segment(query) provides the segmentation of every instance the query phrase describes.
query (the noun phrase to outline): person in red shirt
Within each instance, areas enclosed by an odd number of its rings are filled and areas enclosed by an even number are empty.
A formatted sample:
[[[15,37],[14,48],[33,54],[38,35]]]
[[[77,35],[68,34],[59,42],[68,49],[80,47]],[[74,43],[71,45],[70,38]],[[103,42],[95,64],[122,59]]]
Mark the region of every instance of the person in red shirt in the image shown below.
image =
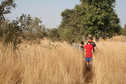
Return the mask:
[[[93,47],[91,44],[91,39],[88,39],[88,43],[86,44],[84,48],[85,48],[86,54],[86,62],[87,66],[89,66],[91,61],[92,61],[92,57]]]

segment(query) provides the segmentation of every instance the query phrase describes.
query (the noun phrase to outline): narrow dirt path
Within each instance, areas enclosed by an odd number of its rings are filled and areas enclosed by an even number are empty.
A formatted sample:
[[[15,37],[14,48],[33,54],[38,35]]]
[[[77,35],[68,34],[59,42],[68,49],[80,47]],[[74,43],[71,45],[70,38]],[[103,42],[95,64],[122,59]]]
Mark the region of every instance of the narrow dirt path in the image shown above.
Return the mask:
[[[93,76],[94,75],[92,70],[92,66],[87,67],[85,63],[84,65],[85,67],[83,69],[83,77],[85,80],[85,84],[88,84],[92,82]]]

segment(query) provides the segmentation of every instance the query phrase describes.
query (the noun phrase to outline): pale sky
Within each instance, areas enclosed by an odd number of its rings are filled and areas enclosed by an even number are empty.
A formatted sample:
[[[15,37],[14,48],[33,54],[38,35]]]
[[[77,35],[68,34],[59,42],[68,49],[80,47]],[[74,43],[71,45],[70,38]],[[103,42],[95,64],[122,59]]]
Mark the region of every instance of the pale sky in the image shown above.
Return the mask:
[[[80,3],[80,0],[15,0],[16,5],[17,3],[16,9],[12,9],[12,13],[7,15],[6,14],[6,18],[11,19],[9,20],[13,20],[15,19],[23,14],[30,14],[31,16],[41,18],[42,22],[42,24],[46,26],[46,28],[57,28],[60,24],[62,20],[62,18],[60,14],[63,13],[61,12],[68,8],[69,9],[71,9],[75,7],[75,5]],[[125,23],[126,25],[126,7],[125,3],[126,5],[126,0],[115,0],[117,1],[116,4],[116,9],[115,7],[116,13],[117,13],[119,18],[120,18],[121,24],[121,25],[123,28]]]

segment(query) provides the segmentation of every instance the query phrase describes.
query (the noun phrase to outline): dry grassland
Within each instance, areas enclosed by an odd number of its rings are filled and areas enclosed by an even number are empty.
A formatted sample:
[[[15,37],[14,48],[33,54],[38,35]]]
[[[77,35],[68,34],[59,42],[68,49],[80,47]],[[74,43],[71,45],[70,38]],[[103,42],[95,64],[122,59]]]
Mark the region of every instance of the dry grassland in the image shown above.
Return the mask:
[[[86,70],[84,64],[85,62],[84,57],[80,51],[75,50],[73,46],[71,46],[64,42],[65,43],[57,43],[59,42],[53,43],[46,40],[44,40],[40,42],[40,44],[35,43],[31,43],[25,42],[21,44],[18,50],[13,51],[11,47],[6,48],[5,49],[1,43],[0,48],[0,84],[85,84],[88,82],[85,82],[87,76],[91,78],[91,79],[88,84],[126,84],[126,42],[100,42],[96,43],[99,50],[93,54],[92,69],[90,74],[90,72],[86,73],[84,73]]]

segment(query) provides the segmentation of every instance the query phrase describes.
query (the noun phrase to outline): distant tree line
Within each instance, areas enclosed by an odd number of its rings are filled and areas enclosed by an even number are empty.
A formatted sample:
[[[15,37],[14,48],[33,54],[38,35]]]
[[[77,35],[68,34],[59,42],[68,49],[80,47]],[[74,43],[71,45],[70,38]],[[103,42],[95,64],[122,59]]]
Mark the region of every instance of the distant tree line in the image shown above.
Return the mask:
[[[29,14],[25,15],[27,14],[22,14],[21,16],[16,18],[16,20],[9,21],[9,20],[5,18],[5,15],[11,13],[11,9],[16,7],[16,3],[14,3],[14,0],[2,0],[0,4],[0,38],[1,42],[5,45],[9,43],[12,43],[14,48],[18,47],[17,46],[17,44],[21,43],[22,40],[29,40],[27,41],[42,39],[45,37],[50,39],[54,41],[57,40],[58,40],[58,33],[56,28],[49,29],[45,28],[45,27],[42,23],[41,19],[37,18],[38,17],[33,17]]]
[[[123,29],[119,24],[120,22],[114,9],[115,5],[115,0],[80,0],[82,4],[76,5],[74,9],[68,9],[64,10],[61,14],[62,18],[62,21],[58,28],[46,28],[42,23],[41,19],[40,19],[37,17],[33,17],[29,14],[23,14],[19,17],[16,18],[16,20],[9,21],[9,20],[5,18],[5,15],[9,13],[11,13],[11,9],[16,7],[16,2],[15,4],[14,0],[2,0],[0,4],[0,40],[5,44],[12,43],[15,49],[17,45],[18,44],[22,42],[22,40],[29,40],[27,41],[43,39],[45,37],[52,40],[53,41],[66,41],[70,43],[84,39],[82,38],[86,39],[88,35],[91,35],[98,39],[101,37],[102,39],[110,38],[115,35],[119,35],[121,34],[126,35],[126,25]]]

